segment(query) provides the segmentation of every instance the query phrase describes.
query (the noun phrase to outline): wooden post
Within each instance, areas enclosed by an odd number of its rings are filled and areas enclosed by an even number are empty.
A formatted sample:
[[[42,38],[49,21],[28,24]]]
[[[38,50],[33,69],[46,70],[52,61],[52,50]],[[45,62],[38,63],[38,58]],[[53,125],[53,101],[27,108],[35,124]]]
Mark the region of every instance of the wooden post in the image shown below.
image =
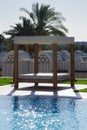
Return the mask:
[[[70,70],[71,82],[71,87],[74,87],[75,76],[74,67],[74,44],[70,44]]]
[[[14,45],[14,88],[17,89],[18,89],[18,45]]]
[[[57,88],[57,44],[54,43],[52,46],[53,50],[53,87],[56,88]]]
[[[35,57],[34,61],[35,59],[34,66],[34,73],[37,74],[38,72],[38,58],[39,46],[38,44],[35,44]],[[39,83],[35,82],[35,86],[38,86],[38,84]]]

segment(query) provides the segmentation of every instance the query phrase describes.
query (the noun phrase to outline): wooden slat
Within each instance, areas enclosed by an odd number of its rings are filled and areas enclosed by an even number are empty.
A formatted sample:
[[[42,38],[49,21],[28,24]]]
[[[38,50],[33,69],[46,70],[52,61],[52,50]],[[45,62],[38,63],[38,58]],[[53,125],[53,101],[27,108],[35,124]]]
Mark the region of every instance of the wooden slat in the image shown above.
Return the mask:
[[[14,45],[14,85],[15,89],[18,89],[18,45]]]
[[[44,79],[46,78],[42,79],[35,79],[37,78],[33,79],[35,78],[29,79],[19,78],[18,82],[19,80],[19,82],[23,82],[36,83],[36,80],[38,84],[39,83],[53,83],[53,80],[51,79]],[[36,84],[34,85],[37,86]]]
[[[53,50],[53,85],[56,89],[57,85],[57,44],[53,44],[52,46]]]
[[[75,76],[74,67],[74,45],[72,44],[70,44],[70,69],[71,81],[71,86],[74,87]]]
[[[34,64],[34,73],[38,73],[38,58],[39,46],[38,44],[35,44],[35,57],[34,61],[35,59]],[[36,87],[38,84],[37,80],[35,83]]]
[[[38,73],[38,57],[39,45],[37,44],[35,44],[35,53],[34,66],[34,73]]]
[[[53,83],[53,79],[44,79],[46,78],[42,79],[28,79],[20,78],[19,77],[18,82],[24,82],[35,83],[37,81],[39,83]],[[61,80],[62,79],[57,80],[57,83],[66,82],[64,81],[69,81],[71,79],[67,78],[69,79],[65,79]],[[55,86],[54,88],[56,88]]]

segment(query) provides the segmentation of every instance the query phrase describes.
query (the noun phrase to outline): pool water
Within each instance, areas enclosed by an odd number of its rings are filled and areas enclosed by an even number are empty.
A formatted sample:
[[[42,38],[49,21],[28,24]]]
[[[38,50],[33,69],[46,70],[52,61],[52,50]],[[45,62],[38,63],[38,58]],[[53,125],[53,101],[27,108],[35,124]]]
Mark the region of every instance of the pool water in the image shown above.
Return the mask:
[[[85,100],[80,100],[64,98],[48,97],[39,97],[41,96],[35,97],[31,96],[19,97],[1,96],[0,97],[0,130],[87,130],[87,101]]]

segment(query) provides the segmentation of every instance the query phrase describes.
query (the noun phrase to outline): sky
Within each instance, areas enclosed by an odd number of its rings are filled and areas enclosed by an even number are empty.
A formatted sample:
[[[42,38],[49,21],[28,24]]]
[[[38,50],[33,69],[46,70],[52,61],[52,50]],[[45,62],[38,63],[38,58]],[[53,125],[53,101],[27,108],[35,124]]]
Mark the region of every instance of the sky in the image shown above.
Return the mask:
[[[10,25],[11,26],[15,26],[16,23],[20,23],[22,21],[18,18],[21,16],[25,16],[24,15],[27,17],[26,13],[25,13],[22,11],[20,11],[21,6],[22,7],[28,9],[30,11],[31,11],[33,2],[34,3],[38,3],[37,2],[40,4],[50,5],[50,7],[54,8],[56,12],[61,12],[63,17],[67,20],[62,23],[65,25],[65,26],[69,31],[67,35],[67,36],[76,38],[75,39],[75,41],[87,41],[87,0],[0,0],[0,34],[4,34],[2,33],[11,29]]]

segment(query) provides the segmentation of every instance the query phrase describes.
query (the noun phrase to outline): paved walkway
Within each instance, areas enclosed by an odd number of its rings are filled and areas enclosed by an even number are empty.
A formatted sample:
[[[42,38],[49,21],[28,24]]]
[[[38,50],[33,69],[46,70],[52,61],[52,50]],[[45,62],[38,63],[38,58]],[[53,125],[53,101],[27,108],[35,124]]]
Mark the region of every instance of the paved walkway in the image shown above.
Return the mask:
[[[87,93],[77,92],[75,92],[75,90],[83,88],[87,88],[87,85],[75,85],[74,89],[73,87],[72,89],[69,84],[59,84],[57,90],[54,90],[52,86],[52,84],[46,84],[45,88],[44,86],[43,88],[43,84],[40,84],[40,87],[33,87],[33,84],[31,83],[19,83],[19,88],[18,90],[14,90],[14,86],[13,84],[4,86],[0,86],[0,95],[15,96],[20,96],[33,95],[38,96],[38,95],[42,96],[40,95],[45,96],[53,96],[64,97],[82,99],[87,99]]]

